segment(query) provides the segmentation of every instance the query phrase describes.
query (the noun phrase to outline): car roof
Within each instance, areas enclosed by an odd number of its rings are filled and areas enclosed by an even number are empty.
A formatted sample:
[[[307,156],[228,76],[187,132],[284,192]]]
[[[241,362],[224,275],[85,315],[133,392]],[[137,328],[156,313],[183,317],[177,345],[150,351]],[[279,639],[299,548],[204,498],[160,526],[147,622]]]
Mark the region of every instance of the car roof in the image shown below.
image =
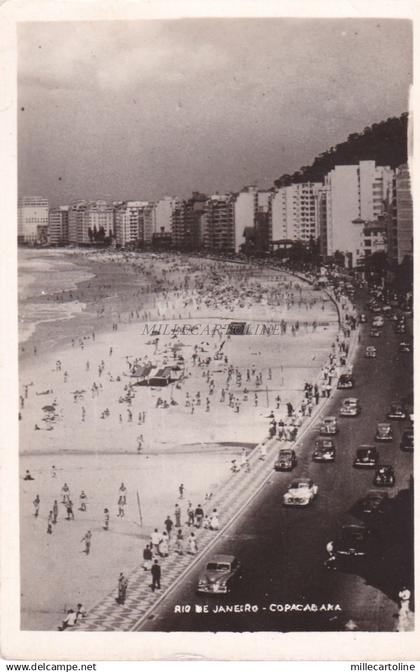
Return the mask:
[[[236,558],[236,556],[227,554],[218,554],[213,556],[207,561],[207,565],[210,562],[221,563],[225,562],[228,563],[232,563]]]
[[[343,403],[349,402],[350,403],[358,403],[359,401],[359,399],[354,397],[348,397],[344,399],[343,398]]]
[[[360,445],[358,448],[358,450],[364,450],[362,451],[369,450],[375,450],[376,452],[376,446],[372,445],[364,444],[365,445]]]
[[[328,416],[324,417],[323,421],[326,422],[337,421],[336,416]]]
[[[297,477],[293,479],[292,483],[312,483],[312,479],[308,477]]]
[[[361,531],[365,531],[367,530],[366,526],[362,525],[354,524],[346,524],[342,526],[341,530],[344,531],[352,531],[356,532]]]
[[[378,422],[377,425],[377,427],[391,427],[391,423],[387,422]]]

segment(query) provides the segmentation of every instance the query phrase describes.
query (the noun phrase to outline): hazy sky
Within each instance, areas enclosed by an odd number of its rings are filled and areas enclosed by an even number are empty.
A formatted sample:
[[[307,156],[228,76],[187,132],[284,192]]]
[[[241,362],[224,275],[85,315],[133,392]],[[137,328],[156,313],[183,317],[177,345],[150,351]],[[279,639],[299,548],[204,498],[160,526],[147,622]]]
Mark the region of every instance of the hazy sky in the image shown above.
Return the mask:
[[[367,125],[406,111],[411,73],[411,24],[406,20],[278,19],[193,19],[164,21],[60,22],[23,23],[19,26],[18,115],[19,195],[43,195],[55,205],[79,198],[154,199],[168,194],[186,197],[194,190],[211,191],[237,190],[250,183],[269,188],[275,178],[311,162],[316,155]]]

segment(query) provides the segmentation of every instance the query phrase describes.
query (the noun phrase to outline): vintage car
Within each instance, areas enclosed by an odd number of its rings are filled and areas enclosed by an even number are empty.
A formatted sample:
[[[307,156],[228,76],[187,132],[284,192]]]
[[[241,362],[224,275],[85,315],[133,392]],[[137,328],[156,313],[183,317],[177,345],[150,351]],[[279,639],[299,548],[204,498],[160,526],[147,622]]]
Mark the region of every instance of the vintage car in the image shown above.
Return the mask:
[[[385,512],[385,509],[388,502],[389,496],[387,491],[375,490],[370,490],[367,494],[360,502],[360,507],[362,514],[368,514],[366,515],[377,514],[381,514]]]
[[[287,506],[307,506],[313,501],[318,492],[318,486],[314,484],[312,480],[308,478],[299,478],[292,481],[287,491],[283,496],[283,503]]]
[[[386,422],[387,423],[377,423],[375,436],[375,440],[378,441],[388,442],[393,440],[393,436],[392,427],[390,423]]]
[[[362,445],[357,449],[356,456],[353,462],[353,466],[356,468],[375,468],[377,464],[379,457],[377,449],[373,446],[369,445]]]
[[[366,323],[367,321],[367,319],[366,314],[362,313],[361,315],[360,313],[360,318],[359,318],[361,323]]]
[[[379,464],[377,467],[373,481],[373,485],[380,487],[393,487],[395,483],[395,475],[393,467],[390,465]]]
[[[400,353],[410,353],[411,351],[411,347],[409,343],[405,341],[404,342],[400,342],[399,347],[398,349]]]
[[[414,433],[413,429],[407,429],[403,431],[403,432],[400,443],[400,449],[404,451],[407,451],[412,452],[414,449]]]
[[[291,471],[296,467],[297,463],[296,452],[292,449],[287,448],[283,448],[279,450],[278,456],[274,464],[274,469],[277,471]]]
[[[370,532],[366,526],[352,524],[342,526],[340,537],[334,542],[334,550],[337,557],[348,557],[352,558],[363,557],[368,553],[370,541]]]
[[[355,417],[359,415],[361,411],[359,400],[356,398],[345,398],[342,402],[340,409],[339,414],[344,417]]]
[[[383,327],[384,325],[384,319],[382,315],[377,315],[373,318],[372,323],[372,327],[377,328]]]
[[[376,358],[377,354],[377,351],[375,346],[369,345],[371,346],[367,346],[365,352],[365,357],[368,358]]]
[[[339,376],[337,387],[339,389],[351,389],[353,388],[355,384],[353,376],[349,373],[344,373]]]
[[[372,328],[369,333],[371,337],[378,338],[380,337],[382,333],[379,329],[375,328]]]
[[[322,420],[320,428],[320,435],[334,435],[338,433],[337,420],[335,416],[327,416]]]
[[[391,402],[390,409],[387,414],[387,418],[391,420],[399,420],[406,419],[407,415],[406,411],[404,407],[401,403],[397,402]]]
[[[312,456],[313,461],[318,462],[332,462],[335,460],[336,454],[335,444],[333,440],[329,438],[318,438],[315,442],[315,447]]]
[[[400,322],[400,323],[397,324],[395,328],[395,333],[400,334],[405,334],[406,332],[406,328],[405,323]]]
[[[226,554],[216,554],[207,563],[204,570],[200,575],[198,580],[197,589],[197,593],[218,594],[225,594],[230,591],[235,580],[239,578],[240,563],[235,556]]]

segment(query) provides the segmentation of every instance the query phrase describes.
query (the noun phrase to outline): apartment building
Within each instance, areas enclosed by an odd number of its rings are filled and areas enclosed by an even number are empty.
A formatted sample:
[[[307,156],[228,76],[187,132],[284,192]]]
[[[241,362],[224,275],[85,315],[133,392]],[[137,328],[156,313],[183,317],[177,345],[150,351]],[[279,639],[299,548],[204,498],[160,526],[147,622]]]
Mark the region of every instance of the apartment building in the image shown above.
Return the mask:
[[[138,247],[144,244],[145,240],[145,218],[144,214],[146,210],[150,209],[150,204],[146,201],[126,201],[116,206],[114,210],[115,234],[115,240],[118,247],[124,248],[128,246]]]
[[[271,218],[270,233],[272,242],[283,240],[301,241],[307,243],[312,239],[316,239],[319,235],[318,200],[318,195],[323,185],[319,183],[306,182],[279,188],[273,195],[271,202]]]
[[[69,210],[69,242],[74,244],[87,245],[102,242],[106,239],[113,238],[114,232],[114,211],[113,206],[105,201],[100,200],[96,201],[79,201],[72,204]]]
[[[204,215],[205,213],[205,229],[203,237],[203,245],[206,250],[219,251],[229,253],[234,253],[236,248],[235,237],[235,219],[234,215],[235,201],[235,196],[230,193],[225,194],[214,194],[206,201]]]
[[[48,199],[37,196],[31,197],[22,197],[18,202],[18,243],[35,244],[47,241],[48,222],[49,216]]]
[[[48,227],[47,234],[48,244],[53,245],[66,245],[69,241],[69,206],[61,206],[49,209]]]
[[[363,222],[374,222],[386,212],[392,192],[393,172],[391,168],[376,166],[374,161],[362,161],[357,165],[343,165],[337,166],[326,175],[325,182],[325,189],[320,190],[320,200],[326,199],[323,205],[319,207],[320,219],[321,248],[327,256],[333,256],[336,251],[344,253],[346,266],[353,267],[357,265],[364,255],[363,240]]]
[[[193,192],[192,197],[187,200],[179,201],[174,208],[172,215],[172,232],[173,242],[176,248],[187,250],[196,250],[200,248],[200,222],[205,209],[205,204],[208,197],[200,192]]]

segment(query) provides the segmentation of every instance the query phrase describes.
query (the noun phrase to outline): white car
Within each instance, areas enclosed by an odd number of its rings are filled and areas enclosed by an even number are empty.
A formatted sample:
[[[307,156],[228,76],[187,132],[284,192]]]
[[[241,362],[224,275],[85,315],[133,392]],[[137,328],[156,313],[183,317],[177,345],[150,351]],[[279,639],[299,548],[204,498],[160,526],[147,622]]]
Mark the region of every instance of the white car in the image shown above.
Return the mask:
[[[318,486],[314,484],[312,480],[308,478],[300,478],[298,479],[294,479],[289,486],[288,491],[284,494],[283,499],[284,505],[289,506],[308,506],[314,499],[318,492]]]

